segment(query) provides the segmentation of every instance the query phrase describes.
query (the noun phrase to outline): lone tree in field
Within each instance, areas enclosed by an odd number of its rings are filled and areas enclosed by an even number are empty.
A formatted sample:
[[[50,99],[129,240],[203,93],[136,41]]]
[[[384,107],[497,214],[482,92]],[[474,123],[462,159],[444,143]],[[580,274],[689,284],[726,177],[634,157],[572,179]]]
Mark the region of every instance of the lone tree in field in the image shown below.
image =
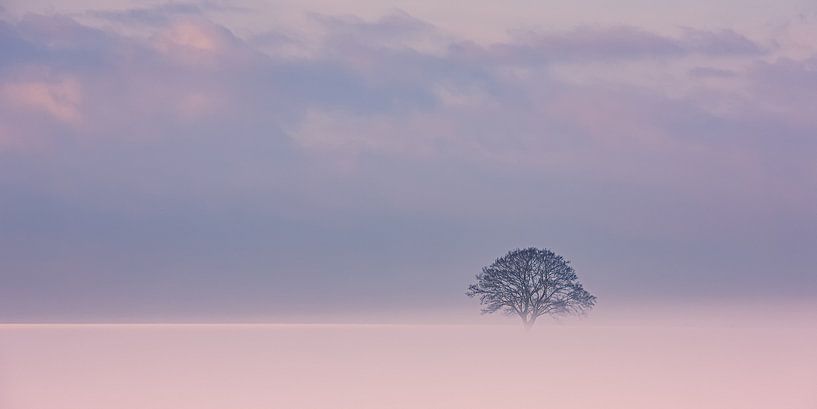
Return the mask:
[[[480,273],[476,275],[476,283],[470,285],[466,293],[470,297],[478,297],[482,306],[482,313],[486,314],[501,311],[508,315],[518,315],[526,328],[532,327],[538,317],[546,314],[557,315],[584,314],[594,306],[596,298],[582,287],[574,270],[564,258],[547,249],[532,248],[512,250],[502,257],[495,260],[490,266],[484,267]]]

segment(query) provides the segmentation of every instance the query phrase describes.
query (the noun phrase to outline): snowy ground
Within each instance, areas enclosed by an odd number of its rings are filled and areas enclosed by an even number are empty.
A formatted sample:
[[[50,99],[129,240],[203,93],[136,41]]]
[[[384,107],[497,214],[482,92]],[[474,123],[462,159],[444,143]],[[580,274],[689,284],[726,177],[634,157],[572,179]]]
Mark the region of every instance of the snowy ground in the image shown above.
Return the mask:
[[[781,328],[607,325],[543,326],[527,334],[516,326],[302,325],[5,325],[0,326],[0,409],[261,409],[338,408],[361,409],[489,408],[696,409],[817,409],[817,329],[806,325]]]

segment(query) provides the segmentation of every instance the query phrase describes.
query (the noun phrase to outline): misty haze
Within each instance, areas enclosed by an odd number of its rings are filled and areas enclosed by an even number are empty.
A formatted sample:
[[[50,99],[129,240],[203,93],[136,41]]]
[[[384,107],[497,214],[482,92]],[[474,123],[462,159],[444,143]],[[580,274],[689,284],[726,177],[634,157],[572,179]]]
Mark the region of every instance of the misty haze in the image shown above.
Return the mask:
[[[0,409],[817,409],[817,2],[801,0],[529,1],[349,0],[0,0]]]

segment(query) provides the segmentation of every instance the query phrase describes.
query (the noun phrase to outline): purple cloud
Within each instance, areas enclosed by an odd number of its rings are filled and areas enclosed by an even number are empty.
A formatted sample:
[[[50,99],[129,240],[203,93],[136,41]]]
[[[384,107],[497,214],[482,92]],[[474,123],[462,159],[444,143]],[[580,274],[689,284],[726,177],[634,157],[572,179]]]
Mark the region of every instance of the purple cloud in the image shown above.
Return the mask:
[[[689,297],[792,294],[814,296],[814,202],[815,97],[807,85],[815,81],[813,60],[773,60],[765,49],[733,31],[690,31],[674,38],[631,27],[586,28],[527,36],[494,46],[447,38],[433,26],[401,13],[373,21],[328,17],[317,18],[325,35],[316,41],[285,29],[288,46],[309,48],[302,54],[282,55],[205,18],[167,11],[168,21],[155,20],[147,35],[135,36],[82,24],[68,17],[34,15],[0,24],[0,43],[7,52],[0,56],[0,193],[0,314],[9,319],[29,319],[59,309],[92,314],[99,306],[117,316],[144,313],[145,300],[158,309],[183,313],[202,308],[245,312],[263,308],[284,309],[302,294],[322,299],[321,307],[353,308],[390,302],[402,307],[425,299],[445,305],[486,257],[509,246],[534,244],[554,246],[577,259],[588,284],[610,299],[644,299],[656,294]],[[555,73],[549,62],[569,62],[591,73],[578,80]],[[439,47],[431,52],[411,44],[416,36],[432,38]],[[656,60],[665,65],[664,77],[642,79]],[[772,272],[782,278],[770,288],[767,278]]]
[[[210,13],[241,12],[249,12],[246,8],[205,1],[198,1],[194,2],[173,2],[161,3],[149,6],[115,10],[105,9],[87,11],[84,15],[98,19],[121,24],[157,26],[170,23],[175,19],[183,17],[200,16]]]
[[[689,71],[689,74],[694,77],[701,78],[732,78],[737,76],[737,73],[731,70],[709,67],[695,67]]]
[[[505,64],[509,63],[530,64],[554,62],[586,61],[618,61],[622,60],[666,58],[693,55],[724,56],[755,56],[765,53],[764,48],[745,37],[731,30],[723,30],[715,32],[695,30],[686,30],[681,37],[669,37],[628,26],[610,27],[585,26],[569,31],[540,33],[530,32],[510,42],[494,44],[486,47],[471,43],[463,43],[453,46],[452,52],[466,58],[477,60],[488,60]]]

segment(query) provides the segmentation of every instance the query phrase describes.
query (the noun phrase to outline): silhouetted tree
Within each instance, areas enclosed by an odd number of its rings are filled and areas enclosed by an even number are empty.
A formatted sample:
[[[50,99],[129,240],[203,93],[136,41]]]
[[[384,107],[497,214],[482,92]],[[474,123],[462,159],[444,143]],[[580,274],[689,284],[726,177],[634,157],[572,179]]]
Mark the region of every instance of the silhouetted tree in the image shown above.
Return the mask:
[[[546,314],[553,315],[583,314],[591,309],[595,304],[596,298],[582,287],[574,270],[564,258],[547,249],[532,248],[512,250],[502,257],[495,260],[490,266],[484,267],[480,273],[476,275],[476,283],[470,285],[466,293],[470,297],[479,297],[483,314],[501,311],[509,315],[518,315],[526,328],[532,327],[538,317]]]

